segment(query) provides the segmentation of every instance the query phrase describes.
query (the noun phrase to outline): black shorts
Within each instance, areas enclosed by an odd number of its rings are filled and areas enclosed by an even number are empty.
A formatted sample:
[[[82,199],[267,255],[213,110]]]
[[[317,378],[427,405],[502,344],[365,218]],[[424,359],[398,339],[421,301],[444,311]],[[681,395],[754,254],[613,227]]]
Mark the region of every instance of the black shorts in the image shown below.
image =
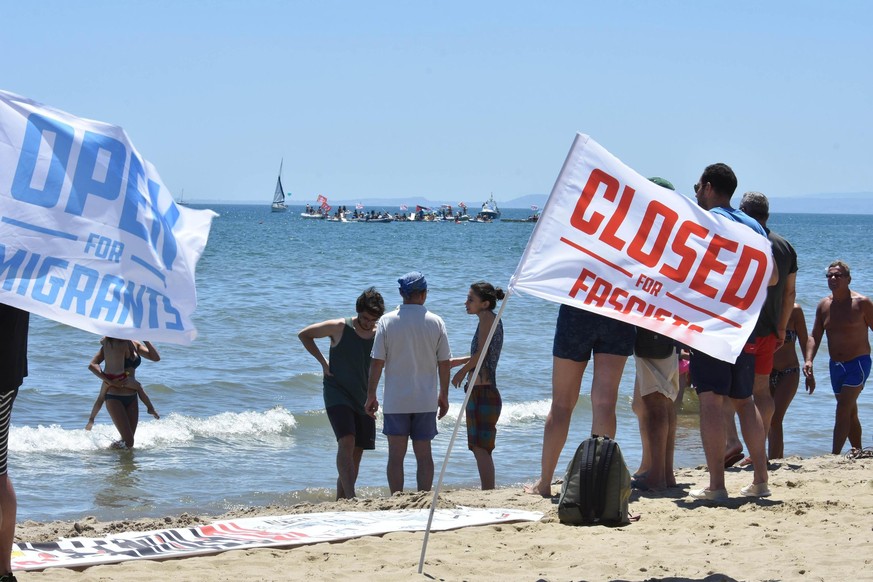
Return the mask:
[[[343,405],[336,405],[325,409],[337,440],[348,435],[355,435],[355,446],[367,450],[375,449],[376,426],[373,418],[368,415],[356,412],[350,407]]]
[[[736,399],[744,399],[752,396],[755,372],[755,354],[748,352],[744,350],[733,364],[712,357],[701,352],[692,350],[690,360],[690,370],[691,382],[698,394],[709,391],[719,395],[726,396]]]
[[[592,312],[562,304],[559,311],[553,345],[553,356],[578,362],[586,362],[590,360],[592,352],[623,356],[629,356],[633,354],[637,328],[630,324]]]
[[[0,475],[5,475],[7,471],[8,438],[11,422],[11,415],[13,404],[18,394],[18,388],[0,394]]]

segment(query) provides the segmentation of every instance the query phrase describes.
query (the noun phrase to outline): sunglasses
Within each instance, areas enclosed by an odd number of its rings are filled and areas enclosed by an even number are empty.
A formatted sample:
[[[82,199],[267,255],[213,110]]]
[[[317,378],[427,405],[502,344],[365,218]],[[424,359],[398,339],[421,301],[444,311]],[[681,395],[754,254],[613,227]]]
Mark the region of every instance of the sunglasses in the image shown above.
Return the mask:
[[[826,279],[837,278],[841,278],[846,277],[846,275],[842,273],[830,273],[826,274]]]

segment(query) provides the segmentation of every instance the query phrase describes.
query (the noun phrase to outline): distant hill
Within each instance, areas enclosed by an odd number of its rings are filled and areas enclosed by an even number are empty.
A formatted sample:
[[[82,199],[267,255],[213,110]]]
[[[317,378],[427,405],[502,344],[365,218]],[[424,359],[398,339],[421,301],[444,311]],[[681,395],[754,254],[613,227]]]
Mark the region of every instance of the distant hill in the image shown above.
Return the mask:
[[[863,192],[861,193],[845,193],[819,194],[807,196],[776,198],[770,198],[770,213],[804,213],[827,214],[873,214],[873,192]]]

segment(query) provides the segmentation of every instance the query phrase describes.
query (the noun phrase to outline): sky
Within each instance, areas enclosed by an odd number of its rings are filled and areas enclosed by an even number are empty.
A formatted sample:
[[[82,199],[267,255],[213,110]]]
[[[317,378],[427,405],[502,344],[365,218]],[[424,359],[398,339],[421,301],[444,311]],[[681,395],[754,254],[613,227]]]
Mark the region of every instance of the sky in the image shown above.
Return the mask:
[[[758,190],[772,198],[873,192],[873,2],[832,2],[470,2],[204,1],[0,0],[0,88],[78,115],[122,126],[142,155],[156,166],[169,191],[190,201],[270,203],[282,159],[283,182],[293,204],[313,203],[319,193],[333,200],[380,198],[479,203],[492,194],[498,202],[551,191],[576,132],[587,134],[640,174],[664,176],[686,195],[706,165],[721,161],[734,167],[741,191]]]

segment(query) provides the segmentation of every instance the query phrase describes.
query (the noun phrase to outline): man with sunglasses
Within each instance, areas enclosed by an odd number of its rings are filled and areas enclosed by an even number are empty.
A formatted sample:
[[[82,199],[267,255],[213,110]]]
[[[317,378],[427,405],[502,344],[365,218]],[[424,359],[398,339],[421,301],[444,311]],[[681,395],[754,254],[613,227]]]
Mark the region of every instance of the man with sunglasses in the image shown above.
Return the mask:
[[[823,333],[827,334],[831,384],[837,402],[833,435],[832,454],[840,454],[847,438],[853,450],[862,448],[862,429],[858,416],[857,400],[870,373],[871,367],[870,344],[868,338],[868,329],[873,331],[873,301],[848,288],[851,281],[850,267],[844,262],[839,260],[832,263],[825,272],[831,295],[822,299],[817,307],[814,324],[806,346],[806,360],[802,371],[807,377],[813,373],[813,360],[821,343]]]
[[[691,379],[699,396],[701,437],[709,472],[709,487],[690,491],[691,498],[722,502],[728,498],[724,480],[726,443],[723,409],[725,403],[730,401],[739,417],[743,437],[748,447],[754,470],[753,484],[740,489],[743,496],[765,497],[769,495],[764,429],[761,418],[752,399],[755,361],[753,334],[743,351],[734,363],[725,362],[695,349],[691,351],[690,367]],[[702,208],[736,222],[744,224],[766,238],[766,232],[758,222],[741,211],[731,207],[730,200],[737,186],[736,176],[730,167],[721,162],[706,167],[694,189],[698,205]],[[774,285],[779,279],[775,268],[769,284]]]
[[[334,319],[310,325],[299,332],[298,337],[305,348],[321,364],[323,372],[323,393],[327,415],[337,439],[338,448],[336,460],[338,473],[337,486],[337,499],[355,497],[355,486],[363,451],[375,449],[376,422],[364,409],[367,396],[367,388],[376,324],[384,312],[384,300],[379,292],[370,287],[359,296],[356,302],[356,316],[342,319]],[[325,359],[314,339],[330,337],[329,361]]]

